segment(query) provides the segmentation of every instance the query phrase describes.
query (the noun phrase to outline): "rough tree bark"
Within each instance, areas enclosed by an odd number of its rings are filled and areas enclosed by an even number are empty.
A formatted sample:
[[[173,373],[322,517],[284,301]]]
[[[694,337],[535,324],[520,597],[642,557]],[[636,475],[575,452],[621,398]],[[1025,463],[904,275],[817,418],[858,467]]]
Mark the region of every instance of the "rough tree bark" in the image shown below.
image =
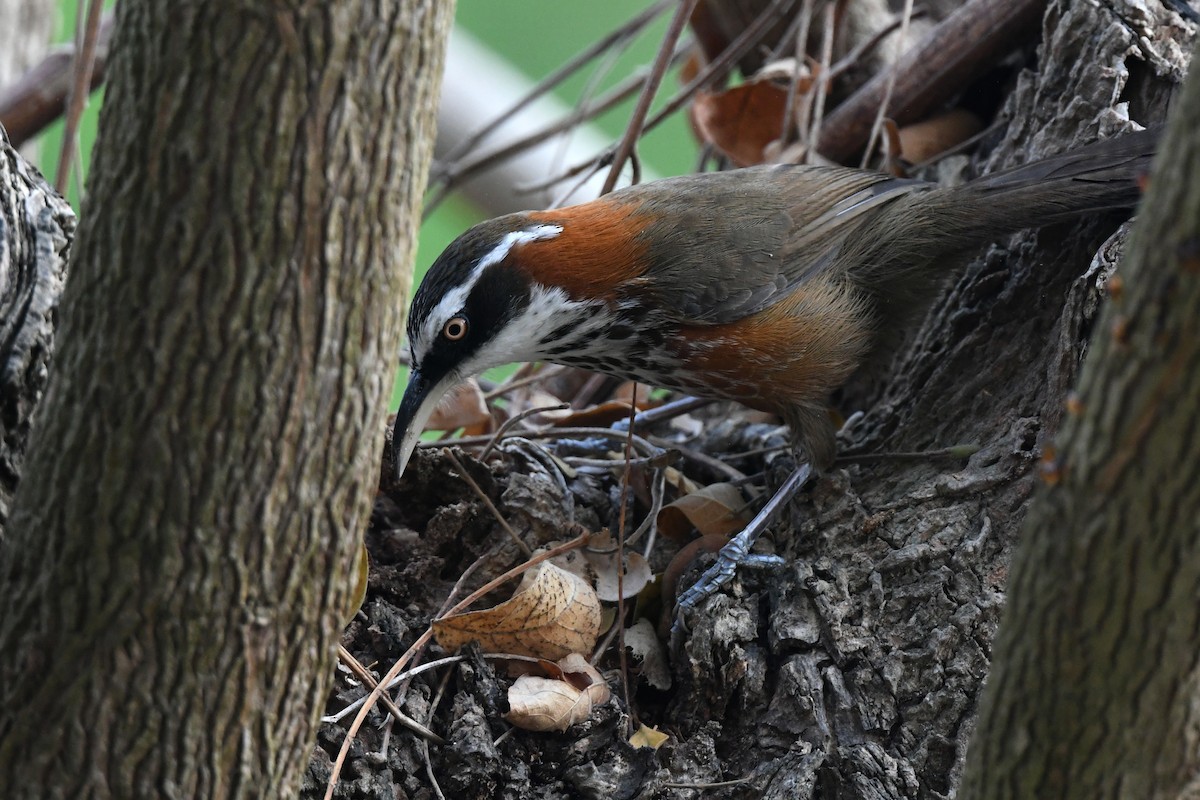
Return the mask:
[[[1100,316],[1096,339],[1079,378],[1078,410],[1065,421],[1058,450],[1046,465],[1057,482],[1041,491],[1031,509],[1013,561],[1008,606],[1000,631],[960,798],[1195,798],[1200,792],[1200,681],[1200,605],[1196,604],[1200,577],[1200,444],[1196,423],[1200,409],[1200,152],[1195,133],[1200,123],[1200,59],[1197,50],[1153,172],[1142,212],[1121,266],[1122,286]]]
[[[60,346],[0,558],[0,796],[17,797],[280,797],[295,790],[332,676],[334,646],[347,615],[362,527],[376,482],[419,206],[432,144],[437,90],[453,3],[429,0],[249,4],[131,0],[120,4],[99,144],[63,307]]]
[[[791,526],[779,525],[773,541],[789,565],[776,573],[747,569],[688,618],[692,628],[672,665],[674,683],[669,692],[634,686],[638,719],[670,733],[670,741],[657,750],[631,748],[621,712],[609,706],[563,735],[502,734],[503,684],[481,659],[462,666],[447,686],[417,679],[403,701],[448,741],[423,750],[412,737],[364,729],[346,773],[386,777],[340,787],[342,797],[373,797],[392,784],[411,796],[430,791],[430,773],[450,797],[527,797],[950,798],[957,791],[1004,600],[1008,564],[1035,487],[1042,444],[1056,434],[1123,242],[1123,216],[1116,213],[1005,238],[965,267],[899,357],[872,384],[850,387],[839,400],[844,411],[866,410],[847,443],[851,449],[909,451],[971,442],[981,448],[968,460],[883,461],[846,466],[821,479],[796,503]],[[1115,0],[1101,4],[1051,0],[1042,22],[1040,44],[1009,82],[995,131],[978,148],[989,159],[972,170],[994,170],[1164,119],[1167,96],[1182,79],[1195,28],[1158,0]],[[351,629],[348,646],[364,661],[391,662],[424,626],[457,576],[504,535],[446,459],[426,455],[393,497],[399,505],[381,510],[369,540],[379,571],[373,597]],[[564,506],[589,527],[617,524],[614,485],[581,475],[567,483],[570,498],[516,446],[485,464],[465,460],[464,468],[535,547],[565,525]],[[717,416],[703,439],[687,446],[717,455],[744,452],[762,446],[761,427]],[[328,759],[319,751],[306,792],[319,798]],[[345,729],[331,724],[322,728],[323,751],[335,752]],[[730,464],[749,474],[763,469],[762,458],[727,456]],[[361,686],[342,685],[338,704],[361,696]]]
[[[75,230],[75,216],[66,201],[10,146],[0,130],[0,539],[7,523],[12,500],[20,480],[33,417],[46,387],[53,350],[57,310],[65,280],[69,244]]]

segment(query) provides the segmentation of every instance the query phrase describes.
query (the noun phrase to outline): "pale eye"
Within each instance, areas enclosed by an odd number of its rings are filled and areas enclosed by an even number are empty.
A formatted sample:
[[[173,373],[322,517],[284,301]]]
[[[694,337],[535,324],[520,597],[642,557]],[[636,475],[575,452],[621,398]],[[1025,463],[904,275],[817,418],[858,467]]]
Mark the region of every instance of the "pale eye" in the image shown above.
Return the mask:
[[[465,317],[457,316],[448,320],[443,327],[442,334],[447,340],[454,341],[458,341],[462,339],[467,335],[468,329],[468,323]]]

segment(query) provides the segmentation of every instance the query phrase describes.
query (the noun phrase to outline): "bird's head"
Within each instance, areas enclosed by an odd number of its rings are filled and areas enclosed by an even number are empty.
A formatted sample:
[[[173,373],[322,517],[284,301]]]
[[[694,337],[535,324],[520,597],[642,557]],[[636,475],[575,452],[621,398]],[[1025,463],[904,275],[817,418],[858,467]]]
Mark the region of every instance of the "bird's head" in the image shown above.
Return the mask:
[[[415,294],[406,325],[411,359],[411,375],[394,423],[393,446],[397,478],[402,474],[428,419],[445,393],[464,379],[497,365],[544,358],[546,346],[560,326],[592,304],[574,300],[560,287],[545,285],[527,265],[555,261],[552,245],[564,230],[562,225],[537,219],[531,214],[514,214],[481,223],[458,238],[434,262]]]

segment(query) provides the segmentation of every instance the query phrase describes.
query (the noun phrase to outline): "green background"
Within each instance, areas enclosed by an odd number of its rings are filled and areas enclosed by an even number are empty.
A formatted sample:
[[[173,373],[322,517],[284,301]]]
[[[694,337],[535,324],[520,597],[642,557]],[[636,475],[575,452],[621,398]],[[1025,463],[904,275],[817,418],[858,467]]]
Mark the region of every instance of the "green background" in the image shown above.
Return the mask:
[[[495,51],[535,82],[649,5],[647,0],[609,0],[603,3],[551,2],[544,0],[460,0],[457,5],[457,23]],[[693,171],[698,152],[679,114],[645,137],[638,150],[644,165],[661,176]],[[484,216],[464,199],[453,197],[430,215],[420,230],[416,272],[418,281],[429,265],[454,237]],[[631,73],[650,64],[658,48],[672,8],[653,23],[612,66],[607,75],[592,90],[594,96],[624,79]],[[95,137],[97,114],[103,98],[103,89],[93,95],[80,129],[82,167],[86,176],[87,162]],[[48,176],[56,175],[63,128],[59,121],[41,137],[41,170]],[[604,133],[615,140],[622,134],[632,106],[632,99],[596,120]],[[601,58],[561,87],[556,95],[573,106],[592,78],[592,71]],[[72,41],[77,10],[87,4],[62,2],[57,41]],[[668,75],[660,90],[658,104],[671,96],[679,86],[674,76]],[[67,198],[79,210],[81,179],[74,177]],[[404,375],[400,375],[396,389],[401,390]]]

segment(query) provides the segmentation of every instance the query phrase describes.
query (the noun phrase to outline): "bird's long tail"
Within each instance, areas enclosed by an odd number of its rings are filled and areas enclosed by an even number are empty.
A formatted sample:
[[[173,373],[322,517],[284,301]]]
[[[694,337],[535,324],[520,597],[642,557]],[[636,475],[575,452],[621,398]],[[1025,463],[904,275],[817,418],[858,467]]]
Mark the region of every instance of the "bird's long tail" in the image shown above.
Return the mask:
[[[960,203],[973,193],[978,202],[1005,209],[998,233],[1036,227],[1081,216],[1090,212],[1134,207],[1141,196],[1140,179],[1147,174],[1162,130],[1154,128],[1105,140],[1041,160],[981,177],[961,187]]]

